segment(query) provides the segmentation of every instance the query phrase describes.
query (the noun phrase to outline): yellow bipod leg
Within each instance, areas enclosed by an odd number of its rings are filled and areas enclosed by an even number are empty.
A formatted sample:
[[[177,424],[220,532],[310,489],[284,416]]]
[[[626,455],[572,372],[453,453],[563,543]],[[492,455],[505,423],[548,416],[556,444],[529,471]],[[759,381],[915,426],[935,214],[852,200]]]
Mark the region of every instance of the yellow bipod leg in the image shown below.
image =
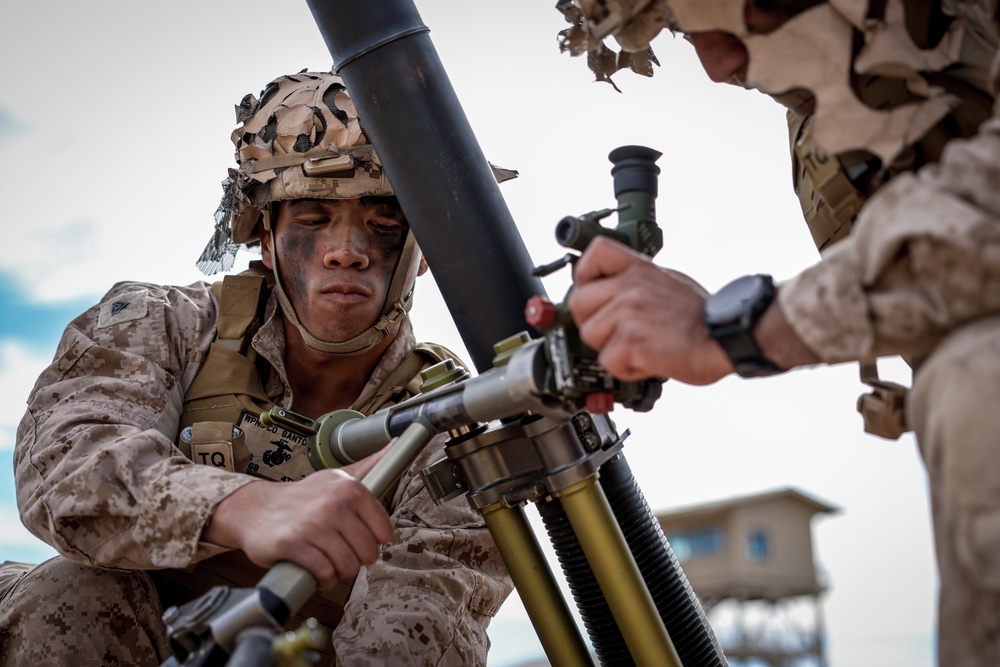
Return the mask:
[[[681,662],[637,566],[605,495],[595,475],[571,486],[557,494],[635,663],[639,667],[681,667]]]
[[[553,667],[576,667],[593,664],[589,651],[555,581],[521,507],[505,507],[499,502],[482,509],[485,522],[494,539],[546,654]]]

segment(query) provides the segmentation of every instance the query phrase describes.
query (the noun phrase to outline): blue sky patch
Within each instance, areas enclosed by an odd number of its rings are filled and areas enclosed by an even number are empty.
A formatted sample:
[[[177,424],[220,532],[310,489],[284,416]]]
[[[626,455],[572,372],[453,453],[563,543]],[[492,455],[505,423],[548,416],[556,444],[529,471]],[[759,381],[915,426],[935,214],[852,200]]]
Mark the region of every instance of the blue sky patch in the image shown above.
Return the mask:
[[[30,129],[29,125],[21,121],[13,115],[11,111],[4,106],[0,104],[0,148],[4,148],[4,145],[18,136],[24,134]]]
[[[55,349],[62,331],[69,322],[95,303],[100,297],[89,296],[65,301],[42,303],[29,300],[16,281],[0,271],[0,338],[5,339],[13,338],[34,349],[51,352]]]

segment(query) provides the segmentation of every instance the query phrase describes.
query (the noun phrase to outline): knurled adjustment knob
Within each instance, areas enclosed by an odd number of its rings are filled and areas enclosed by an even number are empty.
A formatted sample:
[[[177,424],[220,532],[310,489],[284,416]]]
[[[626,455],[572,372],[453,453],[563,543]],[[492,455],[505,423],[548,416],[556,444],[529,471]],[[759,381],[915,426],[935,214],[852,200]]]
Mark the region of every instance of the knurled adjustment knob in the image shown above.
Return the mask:
[[[544,330],[549,328],[555,323],[557,316],[557,306],[544,296],[538,295],[534,295],[527,302],[525,309],[525,319],[527,323],[537,329]]]

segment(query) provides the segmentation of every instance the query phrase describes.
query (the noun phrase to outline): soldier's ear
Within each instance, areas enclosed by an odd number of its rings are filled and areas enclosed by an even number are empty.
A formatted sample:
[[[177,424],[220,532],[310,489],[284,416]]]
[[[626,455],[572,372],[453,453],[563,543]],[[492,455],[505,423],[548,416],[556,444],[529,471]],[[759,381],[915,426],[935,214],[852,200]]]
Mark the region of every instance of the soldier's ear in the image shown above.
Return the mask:
[[[272,239],[270,225],[265,225],[263,222],[257,225],[257,235],[260,240],[260,259],[268,269],[274,270],[274,264],[271,254],[271,245]]]
[[[424,256],[421,255],[418,268],[417,275],[420,276],[427,272],[428,268],[429,268]]]

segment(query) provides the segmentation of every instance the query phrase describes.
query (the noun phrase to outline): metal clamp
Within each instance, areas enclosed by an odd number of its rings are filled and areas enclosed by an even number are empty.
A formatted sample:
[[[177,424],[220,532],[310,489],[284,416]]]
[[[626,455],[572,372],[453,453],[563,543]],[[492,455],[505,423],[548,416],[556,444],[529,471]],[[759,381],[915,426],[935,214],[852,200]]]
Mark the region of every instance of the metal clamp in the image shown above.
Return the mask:
[[[871,387],[872,391],[859,397],[857,403],[857,409],[864,419],[864,430],[868,433],[894,441],[910,429],[905,424],[905,402],[909,389],[897,383],[885,381],[879,378],[876,363],[871,363],[862,363],[860,367],[860,378],[863,383]]]

